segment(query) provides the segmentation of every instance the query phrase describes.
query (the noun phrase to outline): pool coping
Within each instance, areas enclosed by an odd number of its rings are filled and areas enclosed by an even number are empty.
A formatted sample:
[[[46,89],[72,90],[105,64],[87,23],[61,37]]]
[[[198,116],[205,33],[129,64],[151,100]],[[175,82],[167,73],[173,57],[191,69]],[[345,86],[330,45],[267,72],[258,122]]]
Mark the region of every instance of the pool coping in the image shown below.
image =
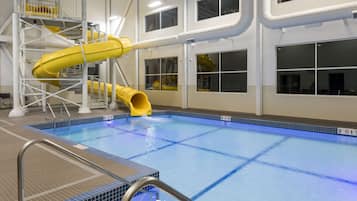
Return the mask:
[[[250,124],[260,126],[268,126],[278,128],[292,129],[297,130],[322,133],[329,134],[345,136],[353,137],[357,137],[357,134],[351,134],[353,133],[345,134],[341,134],[338,129],[350,129],[348,128],[343,128],[332,126],[328,126],[316,124],[287,121],[262,119],[247,117],[239,117],[239,115],[230,115],[210,114],[198,112],[184,111],[164,110],[162,111],[155,111],[152,115],[175,115],[202,118],[213,120],[232,122],[239,123]],[[123,118],[131,118],[130,114],[119,114],[117,115],[105,115],[101,117],[87,118],[76,119],[72,120],[71,125],[75,125],[87,123],[91,123],[101,121],[118,119]],[[39,129],[47,129],[52,128],[52,123],[41,123],[43,124],[28,125],[32,127]],[[64,122],[57,122],[56,127],[63,127],[68,126],[68,123]]]

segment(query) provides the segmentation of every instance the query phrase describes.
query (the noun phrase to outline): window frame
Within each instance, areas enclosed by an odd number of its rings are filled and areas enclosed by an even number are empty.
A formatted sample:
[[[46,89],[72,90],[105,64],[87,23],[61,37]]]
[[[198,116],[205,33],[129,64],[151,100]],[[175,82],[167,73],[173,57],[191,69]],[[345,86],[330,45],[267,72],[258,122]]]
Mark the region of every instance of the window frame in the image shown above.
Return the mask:
[[[179,90],[179,57],[177,56],[167,56],[163,57],[147,58],[144,58],[144,67],[145,67],[144,71],[145,71],[144,76],[145,80],[144,78],[145,85],[144,87],[145,91],[161,91],[159,92],[165,91],[178,92]],[[175,73],[162,73],[162,60],[169,58],[175,58],[177,61],[177,72]],[[162,76],[177,76],[177,86],[176,90],[168,90],[162,89]],[[146,61],[149,60],[157,60],[155,59],[159,60],[159,73],[149,74],[146,73]],[[147,89],[147,77],[149,77],[150,76],[159,76],[160,78],[160,88],[158,89]]]
[[[196,88],[195,92],[198,93],[203,93],[228,94],[244,94],[244,95],[248,94],[248,67],[249,63],[248,58],[248,50],[246,47],[245,49],[241,49],[227,50],[215,52],[203,52],[197,53],[195,54],[196,64],[195,74],[196,78],[195,87]],[[232,71],[222,71],[222,53],[231,52],[238,52],[240,51],[244,51],[246,52],[247,66],[246,70]],[[244,74],[244,72],[247,76],[246,83],[246,91],[242,92],[223,91],[222,88],[222,74]],[[198,55],[202,55],[203,54],[218,54],[218,71],[206,72],[198,72],[197,57]],[[198,75],[206,75],[213,74],[217,74],[218,76],[218,91],[202,91],[198,90],[198,84],[197,86],[198,79]]]
[[[161,10],[157,12],[150,12],[144,15],[144,27],[145,33],[151,33],[156,31],[165,30],[170,28],[177,27],[179,24],[179,10],[178,6],[174,6],[163,10]],[[176,9],[177,24],[176,25],[162,28],[162,13],[174,9]],[[147,31],[147,24],[146,17],[155,14],[159,14],[159,29],[155,29],[150,31]]]
[[[238,0],[238,12],[235,12],[222,15],[222,0],[218,0],[218,6],[219,4],[218,11],[218,16],[214,17],[207,18],[199,20],[199,12],[198,8],[199,10],[198,2],[202,0],[195,0],[195,22],[198,23],[204,21],[215,19],[220,17],[227,16],[234,14],[240,13],[241,11],[241,0]]]
[[[318,91],[318,73],[321,69],[321,71],[326,70],[343,70],[356,69],[357,71],[357,64],[356,66],[334,67],[318,67],[318,44],[320,43],[337,42],[351,40],[357,40],[357,37],[347,38],[348,37],[344,38],[316,41],[309,41],[301,43],[293,43],[279,44],[281,45],[275,44],[274,49],[275,47],[275,95],[278,96],[295,96],[316,97],[321,97],[338,98],[336,97],[345,98],[357,98],[357,95],[337,95],[319,94]],[[278,61],[277,48],[281,47],[294,46],[303,45],[307,45],[309,44],[314,44],[315,48],[315,66],[312,68],[300,68],[282,69],[278,69],[278,64],[277,66]],[[303,71],[314,70],[315,76],[315,93],[313,94],[296,94],[282,93],[278,93],[278,72],[297,71]]]

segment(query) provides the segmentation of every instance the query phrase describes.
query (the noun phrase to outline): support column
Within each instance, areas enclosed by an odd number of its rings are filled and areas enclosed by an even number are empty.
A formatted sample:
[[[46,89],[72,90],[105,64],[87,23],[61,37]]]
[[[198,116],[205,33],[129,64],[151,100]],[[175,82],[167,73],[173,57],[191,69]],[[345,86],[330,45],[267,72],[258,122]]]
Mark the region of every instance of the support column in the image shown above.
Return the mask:
[[[85,58],[84,58],[83,69],[82,82],[82,104],[79,110],[79,113],[82,114],[91,113],[91,112],[88,106],[88,87],[87,83],[88,79],[88,65]],[[87,44],[88,42],[87,32],[88,28],[87,19],[87,2],[86,0],[82,0],[82,30],[83,44]],[[83,51],[85,52],[85,49],[83,48],[84,49]],[[85,53],[84,55],[84,57],[85,57]]]
[[[18,13],[14,12],[12,15],[12,22],[13,42],[13,109],[9,112],[9,117],[19,117],[24,116],[24,112],[20,104],[20,96],[19,92],[20,88],[19,86],[20,82],[19,77],[19,58],[20,54],[19,43],[20,36],[19,35],[19,17]]]
[[[111,59],[110,61],[111,77],[112,87],[111,100],[110,109],[115,110],[117,108],[116,97],[116,77],[115,68],[113,64],[113,62]]]
[[[41,83],[41,90],[43,91],[42,94],[41,99],[42,99],[41,103],[42,101],[42,111],[45,112],[47,111],[47,102],[46,95],[45,91],[47,91],[46,84],[47,83]]]
[[[259,22],[257,22],[256,45],[256,72],[256,115],[259,116],[263,115],[263,25]]]
[[[189,56],[190,58],[189,51],[189,45],[186,41],[186,43],[184,43],[184,67],[183,76],[182,84],[183,82],[182,89],[182,101],[181,108],[183,109],[187,109],[188,107],[188,72],[190,61]]]

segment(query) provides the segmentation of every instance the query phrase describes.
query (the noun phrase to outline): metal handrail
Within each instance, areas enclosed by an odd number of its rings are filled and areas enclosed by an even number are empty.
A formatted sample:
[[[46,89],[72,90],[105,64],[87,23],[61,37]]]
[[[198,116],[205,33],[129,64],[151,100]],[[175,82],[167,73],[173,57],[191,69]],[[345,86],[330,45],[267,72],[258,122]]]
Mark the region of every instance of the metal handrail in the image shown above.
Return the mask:
[[[110,171],[105,169],[99,165],[65,148],[46,139],[39,139],[41,140],[36,140],[28,141],[22,148],[19,152],[17,156],[17,170],[18,192],[18,201],[23,201],[25,200],[24,191],[24,183],[23,162],[23,158],[27,150],[32,146],[38,144],[43,144],[55,149],[57,151],[74,159],[79,162],[96,170],[116,180],[124,183],[130,185],[129,181],[115,174]]]
[[[67,115],[68,119],[68,126],[72,125],[71,124],[71,115],[68,109],[66,104],[63,102],[62,103],[63,107]]]
[[[48,103],[47,104],[47,105],[51,113],[52,117],[51,122],[52,120],[52,127],[55,128],[56,126],[56,116],[51,105]]]
[[[51,105],[48,103],[47,104],[47,105],[52,115],[53,119],[56,119],[56,116],[53,110]]]
[[[71,115],[65,103],[63,101],[62,104],[69,119],[71,118]]]
[[[165,183],[154,177],[143,177],[143,178],[134,183],[131,187],[127,190],[122,199],[122,201],[130,201],[135,195],[138,192],[142,189],[149,186],[154,186],[159,188],[170,194],[176,198],[181,201],[190,201],[192,200],[181,193]]]

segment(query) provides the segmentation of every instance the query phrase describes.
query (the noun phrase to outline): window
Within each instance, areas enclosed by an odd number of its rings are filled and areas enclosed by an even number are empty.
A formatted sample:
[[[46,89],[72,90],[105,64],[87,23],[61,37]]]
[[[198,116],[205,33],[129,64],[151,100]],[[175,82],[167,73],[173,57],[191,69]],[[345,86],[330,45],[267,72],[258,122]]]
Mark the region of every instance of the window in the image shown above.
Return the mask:
[[[155,13],[157,14],[152,14],[145,17],[146,27],[146,32],[147,32],[160,29],[160,13]]]
[[[172,9],[153,14],[145,16],[145,28],[146,32],[162,29],[174,26],[176,26],[178,23],[177,14],[178,16],[178,11],[177,7]]]
[[[240,50],[238,51],[225,52],[219,53],[201,54],[197,55],[197,91],[225,92],[247,92],[247,50]]]
[[[314,94],[315,92],[315,72],[312,70],[302,70],[300,71],[282,71],[278,72],[278,93],[297,94]]]
[[[197,2],[197,18],[198,20],[202,20],[220,16],[233,13],[239,12],[239,0],[200,0],[198,1]]]
[[[357,79],[355,79],[357,75],[357,57],[354,55],[357,50],[357,40],[347,40],[343,41],[337,41],[294,46],[280,47],[277,48],[277,93],[298,94],[331,95],[357,95]]]
[[[146,90],[177,90],[178,74],[178,61],[177,57],[167,57],[169,58],[165,58],[149,59],[145,60],[145,74],[146,72],[145,81],[145,86]]]
[[[293,0],[278,0],[278,3],[282,3],[291,1]]]
[[[162,21],[161,29],[170,27],[175,26],[178,24],[178,17],[177,8],[175,8],[167,11],[163,11],[161,15],[162,15],[161,19]]]

